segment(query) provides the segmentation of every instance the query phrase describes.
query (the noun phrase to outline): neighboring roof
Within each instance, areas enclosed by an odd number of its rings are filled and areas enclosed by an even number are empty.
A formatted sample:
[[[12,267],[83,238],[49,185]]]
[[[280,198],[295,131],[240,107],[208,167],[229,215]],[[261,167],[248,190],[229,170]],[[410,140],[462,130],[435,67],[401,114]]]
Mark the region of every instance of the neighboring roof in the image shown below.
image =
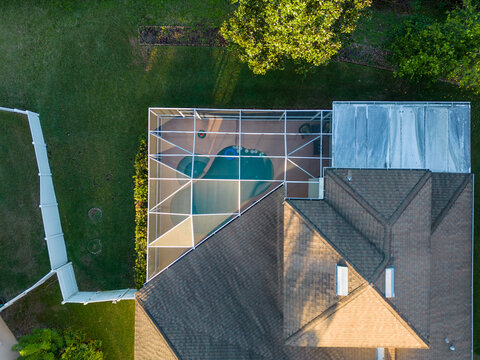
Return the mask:
[[[334,167],[359,168],[390,168],[413,169],[428,169],[438,172],[458,172],[467,173],[471,172],[470,135],[470,103],[466,102],[333,102],[333,145],[332,154]]]
[[[348,169],[328,169],[326,173],[332,173],[336,175],[344,181],[359,196],[371,206],[386,220],[390,218],[405,200],[415,186],[427,172],[426,170],[412,170],[408,171],[402,170],[370,170]]]
[[[288,203],[292,205],[303,218],[325,239],[330,242],[337,252],[355,267],[365,279],[369,279],[374,273],[383,260],[384,254],[372,243],[362,235],[349,223],[332,208],[329,204],[324,201],[318,200],[288,200]]]
[[[361,348],[383,347],[402,348],[428,348],[428,346],[405,321],[401,318],[393,307],[371,285],[365,284],[360,287],[319,316],[287,340],[287,344],[294,344],[300,346],[339,347],[339,346]]]

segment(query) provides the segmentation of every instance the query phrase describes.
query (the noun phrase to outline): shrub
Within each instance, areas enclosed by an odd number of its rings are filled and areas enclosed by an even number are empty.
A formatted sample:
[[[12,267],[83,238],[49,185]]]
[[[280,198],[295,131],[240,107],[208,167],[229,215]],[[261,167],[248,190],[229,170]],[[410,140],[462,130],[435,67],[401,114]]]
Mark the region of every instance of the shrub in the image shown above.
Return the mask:
[[[140,289],[146,281],[146,262],[147,240],[148,186],[148,148],[146,140],[143,137],[139,142],[139,148],[135,160],[134,191],[135,213],[135,222],[136,226],[135,231],[135,248],[136,256],[134,272],[135,282],[137,289]]]
[[[392,52],[392,60],[397,66],[396,76],[405,77],[417,81],[435,81],[440,78],[456,82],[461,87],[472,89],[476,92],[480,92],[480,15],[476,6],[466,2],[465,7],[449,12],[444,22],[435,21],[417,17],[406,20],[390,45]]]
[[[102,343],[98,340],[91,340],[87,339],[85,333],[78,331],[66,331],[64,334],[65,343],[66,347],[60,359],[65,360],[103,360],[103,352],[101,351],[101,347]]]
[[[18,339],[18,343],[13,346],[11,350],[18,351],[20,355],[19,359],[32,360],[53,360],[57,359],[68,360],[103,360],[103,353],[101,349],[101,342],[97,340],[88,340],[84,332],[78,331],[67,330],[62,333],[60,330],[52,329],[44,329],[36,328],[29,334]]]
[[[32,360],[56,360],[64,347],[64,341],[62,335],[58,330],[50,329],[45,329],[35,328],[30,335],[26,335],[18,339],[18,343],[13,346],[11,350],[18,351],[20,355],[19,359]]]

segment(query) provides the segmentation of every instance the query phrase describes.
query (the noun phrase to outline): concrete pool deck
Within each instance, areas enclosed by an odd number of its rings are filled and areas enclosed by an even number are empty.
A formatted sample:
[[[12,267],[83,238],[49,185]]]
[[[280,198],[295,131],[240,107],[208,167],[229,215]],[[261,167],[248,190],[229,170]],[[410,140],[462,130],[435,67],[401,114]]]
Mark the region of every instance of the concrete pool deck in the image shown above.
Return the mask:
[[[17,343],[17,340],[1,317],[0,315],[0,359],[5,360],[14,360],[19,357],[19,353],[11,351],[12,346]]]

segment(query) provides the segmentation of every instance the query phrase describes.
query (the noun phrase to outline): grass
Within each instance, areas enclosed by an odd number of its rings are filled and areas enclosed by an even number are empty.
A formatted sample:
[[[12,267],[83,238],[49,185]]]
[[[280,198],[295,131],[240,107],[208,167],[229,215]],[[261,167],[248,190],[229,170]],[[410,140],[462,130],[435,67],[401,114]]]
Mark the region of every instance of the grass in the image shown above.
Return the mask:
[[[71,304],[61,305],[61,294],[56,280],[51,280],[35,290],[28,296],[14,305],[16,311],[5,310],[5,320],[14,334],[18,335],[30,332],[33,328],[43,326],[62,329],[72,328],[84,330],[90,339],[100,339],[106,359],[133,359],[134,305],[134,301],[121,301],[117,304],[105,303],[90,304],[86,306],[79,304]]]
[[[38,170],[33,152],[32,140],[26,116],[8,113],[0,113],[0,152],[1,156],[0,173],[0,228],[2,229],[0,237],[0,254],[2,254],[2,271],[0,271],[0,297],[10,299],[37,281],[50,270],[39,206],[39,183]]]
[[[359,19],[357,27],[352,36],[352,40],[356,43],[370,45],[376,47],[381,47],[383,46],[394,29],[402,23],[406,15],[401,15],[385,9],[379,9],[372,7],[367,10],[364,16]]]
[[[190,24],[208,18],[218,25],[229,8],[229,1],[159,1],[133,2],[108,1],[44,2],[23,1],[0,4],[0,106],[23,108],[40,112],[45,139],[49,147],[51,168],[69,257],[73,263],[81,291],[133,287],[134,229],[133,164],[139,137],[147,129],[147,107],[152,106],[255,108],[331,108],[332,100],[472,100],[472,171],[478,171],[480,163],[476,155],[479,149],[480,99],[449,84],[426,86],[408,83],[394,78],[391,72],[336,62],[304,77],[289,70],[256,77],[227,50],[218,48],[173,47],[156,48],[150,55],[134,42],[138,24]],[[28,130],[19,118],[1,117],[0,154],[0,212],[4,231],[0,235],[0,250],[12,255],[1,271],[11,275],[0,276],[0,289],[24,289],[49,269],[41,239],[43,235],[38,208],[38,182]],[[103,341],[108,359],[133,359],[133,303],[90,305],[61,305],[57,285],[53,283],[6,311],[12,327],[24,317],[29,323],[47,326],[86,328],[90,335]],[[101,238],[103,251],[96,256],[86,250],[88,240]],[[87,210],[98,206],[104,214],[98,224],[90,221]],[[479,296],[478,278],[480,261],[475,262],[475,302]],[[29,261],[27,273],[13,258]],[[480,337],[480,329],[475,326],[475,340]],[[480,199],[477,194],[476,209],[478,214]],[[475,309],[476,323],[480,313]]]

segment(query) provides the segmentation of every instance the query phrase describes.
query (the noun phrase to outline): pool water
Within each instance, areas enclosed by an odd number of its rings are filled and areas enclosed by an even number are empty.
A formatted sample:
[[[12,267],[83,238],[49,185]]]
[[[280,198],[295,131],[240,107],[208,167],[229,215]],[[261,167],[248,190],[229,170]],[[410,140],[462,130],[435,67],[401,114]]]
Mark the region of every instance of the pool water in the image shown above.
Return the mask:
[[[274,171],[272,161],[263,153],[254,149],[239,148],[238,146],[230,146],[221,150],[217,155],[228,155],[224,157],[209,158],[204,156],[193,156],[193,177],[197,179],[212,180],[210,181],[194,181],[192,195],[192,206],[193,214],[218,214],[233,213],[238,211],[239,193],[238,181],[240,169],[241,180],[252,180],[240,182],[240,204],[245,204],[251,199],[265,192],[272,185],[268,181],[273,179]],[[178,209],[185,209],[185,204],[190,202],[190,192],[188,188],[176,194],[172,200],[170,207],[172,213],[186,213]],[[182,159],[177,167],[178,171],[190,176],[192,172],[192,156],[187,156]],[[234,157],[240,152],[244,156],[251,156],[243,158]]]

